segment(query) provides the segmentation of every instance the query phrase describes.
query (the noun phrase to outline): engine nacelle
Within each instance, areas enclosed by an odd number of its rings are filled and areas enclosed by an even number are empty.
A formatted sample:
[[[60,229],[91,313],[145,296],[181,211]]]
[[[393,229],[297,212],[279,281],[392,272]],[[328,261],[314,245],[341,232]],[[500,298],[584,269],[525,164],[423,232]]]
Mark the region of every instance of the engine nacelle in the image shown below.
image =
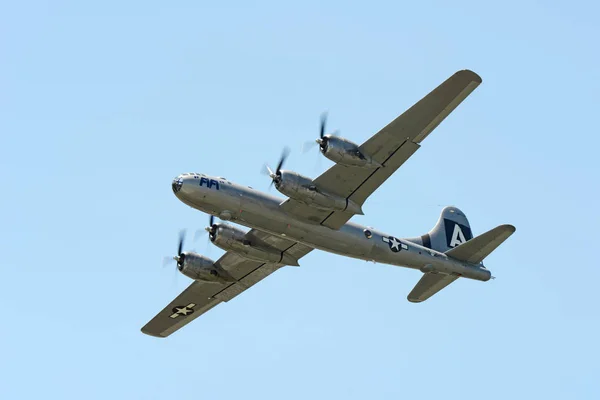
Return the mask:
[[[320,141],[320,150],[323,155],[336,163],[348,166],[352,166],[374,168],[381,167],[382,165],[373,160],[370,156],[362,153],[359,149],[358,145],[346,139],[330,135],[325,135]]]
[[[316,187],[311,179],[295,172],[282,170],[275,181],[275,185],[278,191],[287,196],[308,205],[325,210],[338,211],[348,211],[357,214],[364,215],[360,206],[354,202],[343,197],[331,194],[323,191]]]
[[[230,251],[248,259],[260,262],[269,262],[278,264],[293,265],[298,266],[298,260],[285,253],[278,249],[257,240],[250,241],[246,237],[246,232],[233,226],[225,224],[214,224],[209,233],[210,240],[218,247],[226,251]]]
[[[177,265],[179,271],[186,276],[197,281],[214,282],[229,282],[236,281],[224,269],[216,265],[213,260],[198,254],[191,252],[184,252],[179,257],[179,261]]]

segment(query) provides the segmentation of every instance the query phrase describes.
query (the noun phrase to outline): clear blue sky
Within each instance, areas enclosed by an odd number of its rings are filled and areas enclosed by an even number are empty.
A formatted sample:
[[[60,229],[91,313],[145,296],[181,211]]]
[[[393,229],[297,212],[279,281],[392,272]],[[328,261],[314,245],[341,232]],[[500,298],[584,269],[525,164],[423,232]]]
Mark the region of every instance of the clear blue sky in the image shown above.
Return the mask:
[[[2,2],[0,18],[0,175],[5,186],[0,201],[0,246],[2,257],[0,283],[0,397],[4,399],[174,399],[439,398],[450,399],[563,398],[597,399],[600,349],[598,234],[599,225],[598,96],[600,89],[598,5],[593,1],[415,2],[302,2],[294,6],[277,2],[202,2],[184,1],[42,1]],[[185,171],[204,172],[267,190],[269,181],[259,173],[264,161],[275,162],[285,144],[293,148],[288,167],[314,177],[332,164],[316,152],[301,155],[301,144],[317,136],[319,113],[330,110],[330,127],[360,144],[453,73],[465,67],[482,75],[483,83],[424,143],[422,149],[372,196],[358,221],[403,237],[423,234],[434,224],[443,205],[454,204],[466,212],[476,235],[503,223],[515,224],[518,231],[485,262],[498,278],[487,283],[460,280],[423,304],[410,304],[405,298],[419,278],[417,271],[347,259],[317,251],[303,259],[301,268],[284,268],[239,297],[216,308],[164,341],[141,334],[140,328],[190,283],[187,278],[161,266],[162,257],[174,253],[179,229],[186,228],[190,235],[207,224],[207,216],[180,203],[170,189],[171,178]],[[202,241],[186,245],[216,259],[222,252]]]

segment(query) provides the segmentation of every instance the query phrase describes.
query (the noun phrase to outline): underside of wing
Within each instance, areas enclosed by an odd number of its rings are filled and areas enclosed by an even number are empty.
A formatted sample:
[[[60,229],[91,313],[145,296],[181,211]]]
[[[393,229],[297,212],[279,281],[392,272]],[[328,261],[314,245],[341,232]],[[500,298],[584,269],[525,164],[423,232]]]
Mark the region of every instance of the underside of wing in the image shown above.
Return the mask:
[[[515,227],[511,225],[501,225],[458,246],[447,251],[446,254],[453,258],[471,263],[479,263],[515,232]]]
[[[434,273],[425,273],[410,293],[407,298],[411,302],[418,303],[426,300],[456,280],[459,276]]]
[[[475,72],[463,70],[457,72],[360,146],[359,150],[383,166],[378,168],[368,168],[345,166],[339,163],[333,166],[313,181],[316,187],[360,205],[408,159],[420,148],[420,143],[483,81]],[[323,211],[289,198],[281,205],[287,212],[314,222],[336,229],[344,225],[354,214],[346,211]]]
[[[233,252],[227,252],[215,263],[227,271],[238,282],[230,283],[219,283],[195,281],[166,307],[142,328],[142,332],[149,335],[159,337],[166,337],[189,323],[222,302],[227,302],[285,265],[282,264],[264,263],[247,259]],[[286,239],[277,237],[257,230],[252,230],[247,233],[248,240],[257,238],[277,248],[294,259],[299,259],[314,249],[309,247]]]
[[[214,307],[222,301],[212,296],[219,290],[217,284],[194,281],[193,283],[141,329],[143,333],[153,336],[160,337],[166,337]]]

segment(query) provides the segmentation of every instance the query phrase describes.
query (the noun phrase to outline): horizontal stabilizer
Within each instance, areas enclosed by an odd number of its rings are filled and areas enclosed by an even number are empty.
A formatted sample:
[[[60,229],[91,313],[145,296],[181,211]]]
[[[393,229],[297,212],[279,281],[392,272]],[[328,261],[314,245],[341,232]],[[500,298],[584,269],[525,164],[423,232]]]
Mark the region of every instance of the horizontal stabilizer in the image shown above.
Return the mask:
[[[452,249],[448,250],[445,254],[455,259],[471,263],[479,263],[515,232],[516,228],[511,225],[501,225],[462,244]]]
[[[456,275],[449,275],[434,273],[425,273],[407,297],[408,301],[416,303],[424,301],[438,292],[460,277]]]

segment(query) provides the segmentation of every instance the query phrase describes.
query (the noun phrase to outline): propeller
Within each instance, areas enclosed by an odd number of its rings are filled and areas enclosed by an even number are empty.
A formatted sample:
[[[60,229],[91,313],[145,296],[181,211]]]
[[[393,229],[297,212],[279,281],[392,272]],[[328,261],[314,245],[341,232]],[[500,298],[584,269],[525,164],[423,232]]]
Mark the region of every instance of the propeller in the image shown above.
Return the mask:
[[[216,227],[213,228],[214,223],[214,216],[210,215],[209,221],[209,225],[206,227],[202,229],[198,229],[195,231],[194,238],[194,242],[195,242],[202,236],[207,232],[212,233],[216,232]],[[212,227],[213,229],[211,230]]]
[[[272,183],[278,184],[281,179],[281,169],[285,161],[289,155],[290,151],[289,147],[285,146],[276,168],[274,172],[266,163],[264,167],[263,173],[269,176],[272,180],[271,184],[269,188],[274,184]]]
[[[172,257],[165,257],[163,261],[163,266],[165,266],[173,260],[177,261],[177,267],[181,272],[185,258],[185,254],[183,253],[182,252],[185,234],[185,230],[181,230],[180,232],[178,246],[177,255]]]
[[[327,145],[328,139],[325,135],[326,129],[327,113],[325,112],[321,114],[320,123],[320,132],[319,136],[316,140],[305,143],[302,150],[304,153],[308,152],[315,144],[319,145],[321,151],[324,152],[327,150]],[[333,132],[337,134],[337,131]]]
[[[214,216],[212,215],[211,214],[209,220],[209,224],[205,229],[209,234],[209,239],[212,241],[214,241],[215,237],[218,227],[219,226],[214,223]]]

